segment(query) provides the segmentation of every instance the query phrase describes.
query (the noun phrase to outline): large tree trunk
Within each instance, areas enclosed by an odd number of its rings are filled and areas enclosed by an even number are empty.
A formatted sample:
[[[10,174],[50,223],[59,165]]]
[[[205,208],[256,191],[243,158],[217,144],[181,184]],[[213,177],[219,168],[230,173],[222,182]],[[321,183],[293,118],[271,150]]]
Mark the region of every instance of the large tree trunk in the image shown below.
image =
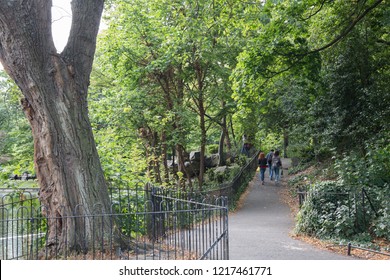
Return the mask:
[[[61,55],[56,52],[51,33],[51,0],[35,0],[33,1],[2,1],[0,5],[0,59],[7,72],[15,81],[23,93],[22,106],[31,125],[34,142],[34,161],[40,188],[40,199],[43,205],[44,213],[48,218],[48,245],[54,245],[73,250],[87,250],[94,240],[101,240],[106,233],[112,232],[112,223],[108,215],[97,218],[65,218],[65,216],[79,216],[90,217],[97,214],[108,213],[110,209],[110,202],[88,115],[87,93],[98,31],[104,0],[72,0],[72,26],[68,43]]]

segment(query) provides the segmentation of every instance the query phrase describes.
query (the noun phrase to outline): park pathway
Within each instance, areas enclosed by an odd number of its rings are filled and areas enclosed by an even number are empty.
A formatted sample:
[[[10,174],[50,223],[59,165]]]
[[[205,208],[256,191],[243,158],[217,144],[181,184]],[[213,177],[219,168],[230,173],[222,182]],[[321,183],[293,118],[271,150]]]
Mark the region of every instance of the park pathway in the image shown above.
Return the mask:
[[[269,181],[267,169],[265,185],[261,185],[258,172],[250,184],[249,188],[239,208],[235,213],[229,214],[229,259],[234,260],[347,260],[352,258],[345,255],[341,255],[324,250],[321,250],[306,243],[292,238],[290,234],[293,229],[293,218],[290,209],[286,204],[282,202],[280,194],[281,189],[285,187],[285,181],[277,186],[273,181]],[[282,159],[284,168],[288,168],[291,162],[287,159]]]

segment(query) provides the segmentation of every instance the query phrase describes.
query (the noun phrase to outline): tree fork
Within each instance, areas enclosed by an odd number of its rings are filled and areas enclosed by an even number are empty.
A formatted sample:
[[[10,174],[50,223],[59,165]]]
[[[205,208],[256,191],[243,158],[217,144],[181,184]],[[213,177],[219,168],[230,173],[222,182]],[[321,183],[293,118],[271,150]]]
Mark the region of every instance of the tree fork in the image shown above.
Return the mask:
[[[48,228],[47,245],[57,249],[86,250],[93,245],[94,240],[102,240],[109,234],[114,236],[117,246],[124,246],[119,231],[112,229],[113,224],[111,212],[111,207],[106,184],[96,148],[88,113],[87,94],[100,20],[103,9],[103,0],[90,1],[72,0],[72,26],[67,45],[61,54],[57,54],[51,32],[51,12],[52,2],[47,0],[26,1],[1,1],[0,6],[0,59],[7,73],[16,83],[25,97],[20,101],[31,126],[34,142],[34,162],[40,189],[40,198],[44,215],[48,218]],[[99,215],[98,219],[91,219],[95,215]]]

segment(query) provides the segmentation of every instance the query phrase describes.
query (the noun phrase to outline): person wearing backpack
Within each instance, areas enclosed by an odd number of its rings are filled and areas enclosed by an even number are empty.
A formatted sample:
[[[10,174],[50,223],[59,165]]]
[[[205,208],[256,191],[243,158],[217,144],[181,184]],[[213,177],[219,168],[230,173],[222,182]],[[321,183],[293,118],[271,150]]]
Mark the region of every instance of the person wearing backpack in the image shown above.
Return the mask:
[[[269,169],[269,177],[271,181],[273,178],[272,162],[273,154],[274,154],[274,150],[272,148],[269,153],[266,156],[267,161]]]
[[[273,173],[275,177],[275,183],[277,184],[280,178],[279,174],[281,167],[282,169],[282,164],[280,156],[279,157],[280,152],[277,150],[276,150],[273,156],[272,161],[272,165]]]
[[[263,186],[264,184],[264,177],[267,166],[267,158],[265,156],[264,152],[259,153],[258,164],[260,168],[260,179],[262,183]]]

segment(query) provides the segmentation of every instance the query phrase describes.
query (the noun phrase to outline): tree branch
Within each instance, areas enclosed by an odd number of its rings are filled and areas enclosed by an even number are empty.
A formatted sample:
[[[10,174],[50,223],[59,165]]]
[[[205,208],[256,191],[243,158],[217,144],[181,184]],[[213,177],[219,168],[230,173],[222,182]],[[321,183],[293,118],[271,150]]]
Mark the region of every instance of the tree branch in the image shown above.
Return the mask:
[[[322,51],[336,44],[348,35],[353,29],[366,15],[380,4],[384,0],[378,0],[366,9],[358,16],[353,20],[351,24],[336,37],[330,42],[323,46],[319,48],[303,53],[300,54],[291,52],[281,56],[286,56],[295,57],[297,60],[293,63],[287,67],[279,71],[273,72],[268,69],[268,72],[271,73],[271,76],[265,78],[268,80],[278,75],[288,71],[291,69],[304,58],[309,55],[317,53]]]
[[[96,0],[92,1],[80,0],[74,0],[71,2],[72,12],[72,23],[68,42],[62,53],[63,56],[67,62],[73,65],[77,78],[82,80],[81,84],[88,83],[90,74],[92,69],[93,58],[95,53],[97,36],[104,4],[104,0]]]
[[[301,20],[305,21],[311,18],[317,14],[322,10],[324,6],[327,1],[328,0],[323,0],[320,5],[321,6],[317,9],[318,10],[314,12],[309,15],[305,18],[301,18]]]
[[[296,56],[304,56],[323,51],[324,50],[336,44],[352,31],[353,29],[366,15],[380,4],[384,0],[377,0],[374,4],[368,7],[365,11],[352,21],[352,22],[348,27],[329,43],[319,48],[315,49],[303,54],[299,54]]]

